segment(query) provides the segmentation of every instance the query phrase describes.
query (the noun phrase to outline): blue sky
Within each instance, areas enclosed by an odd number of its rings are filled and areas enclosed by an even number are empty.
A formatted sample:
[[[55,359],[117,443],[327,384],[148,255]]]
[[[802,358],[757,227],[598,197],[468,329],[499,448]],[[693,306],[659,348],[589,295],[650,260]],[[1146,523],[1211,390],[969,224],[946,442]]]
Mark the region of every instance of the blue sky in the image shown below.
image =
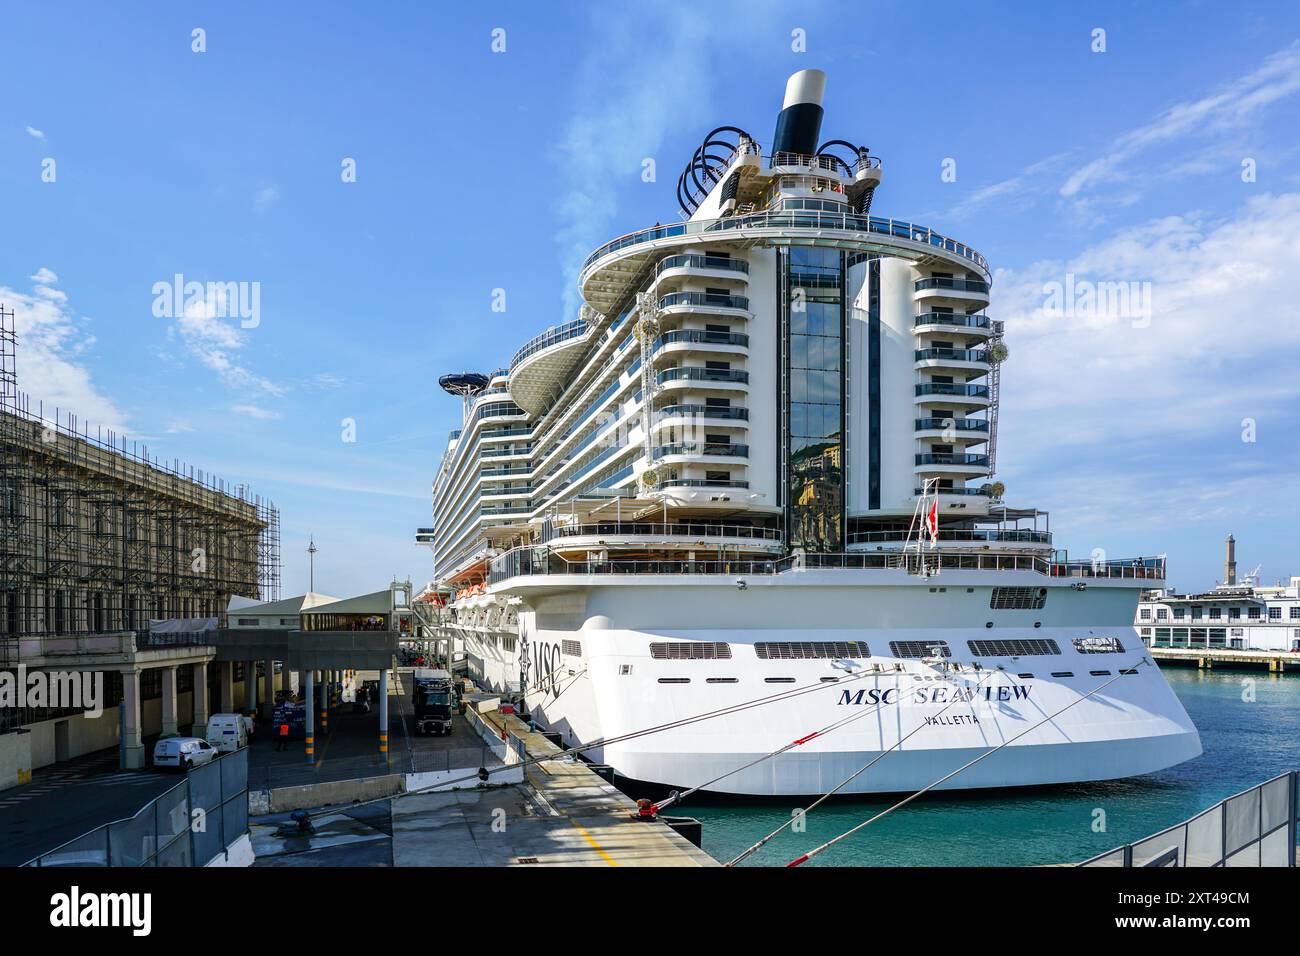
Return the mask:
[[[343,595],[381,587],[393,573],[424,581],[432,569],[411,533],[429,522],[428,484],[459,405],[435,387],[440,372],[498,367],[531,334],[576,315],[575,263],[607,238],[677,216],[672,183],[707,129],[728,122],[769,138],[787,74],[808,66],[828,70],[826,134],[866,143],[886,164],[873,212],[922,222],[976,246],[997,269],[991,314],[1008,322],[999,469],[1011,502],[1048,508],[1060,545],[1117,556],[1169,552],[1174,583],[1194,589],[1215,583],[1226,532],[1236,533],[1243,571],[1262,563],[1265,580],[1300,572],[1296,517],[1300,326],[1293,286],[1300,269],[1300,11],[1292,4],[1137,4],[809,3],[605,4],[87,3],[7,3],[0,18],[7,56],[0,91],[0,297],[20,314],[19,383],[29,392],[273,498],[283,511],[284,594],[306,590],[306,536],[317,537],[317,589]],[[154,286],[179,273],[191,281],[259,283],[257,326],[207,313],[156,316]],[[1135,283],[1144,314],[1055,314],[1044,307],[1045,287],[1075,280]],[[642,182],[643,159],[656,160],[657,182]],[[506,312],[491,310],[493,289],[506,290]],[[356,182],[341,181],[344,160],[356,160]],[[206,52],[192,51],[194,28],[205,30]],[[505,30],[505,52],[491,51],[495,28]],[[806,52],[791,49],[794,30],[805,31]],[[355,421],[356,441],[344,441],[344,419]]]

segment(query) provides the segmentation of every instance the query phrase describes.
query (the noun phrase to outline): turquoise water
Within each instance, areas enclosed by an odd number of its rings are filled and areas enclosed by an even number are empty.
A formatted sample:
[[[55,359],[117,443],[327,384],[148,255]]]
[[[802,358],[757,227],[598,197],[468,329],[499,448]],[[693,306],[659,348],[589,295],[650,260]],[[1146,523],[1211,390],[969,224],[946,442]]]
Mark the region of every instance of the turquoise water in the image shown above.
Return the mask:
[[[927,794],[810,861],[807,865],[854,866],[900,866],[1031,865],[1077,862],[1184,820],[1218,801],[1287,770],[1300,768],[1300,676],[1273,676],[1258,672],[1202,672],[1190,668],[1163,671],[1200,732],[1205,753],[1196,759],[1159,773],[1121,781],[988,793]],[[788,819],[793,808],[808,803],[688,803],[673,812],[695,816],[704,823],[704,849],[718,860],[727,861]],[[805,833],[793,835],[789,828],[744,864],[778,866],[861,822],[899,799],[853,797],[829,801],[807,817]],[[1095,809],[1105,810],[1106,832],[1093,832]],[[1253,683],[1255,701],[1242,700],[1248,682]]]

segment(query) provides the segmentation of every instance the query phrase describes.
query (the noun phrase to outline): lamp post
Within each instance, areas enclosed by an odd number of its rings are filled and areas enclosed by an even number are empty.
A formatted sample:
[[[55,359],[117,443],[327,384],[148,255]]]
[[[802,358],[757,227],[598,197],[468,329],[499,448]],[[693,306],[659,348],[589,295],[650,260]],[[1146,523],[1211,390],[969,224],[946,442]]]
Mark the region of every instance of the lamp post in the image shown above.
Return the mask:
[[[314,556],[318,549],[314,544],[314,536],[309,538],[309,546],[307,550],[309,557],[309,593],[314,592]]]

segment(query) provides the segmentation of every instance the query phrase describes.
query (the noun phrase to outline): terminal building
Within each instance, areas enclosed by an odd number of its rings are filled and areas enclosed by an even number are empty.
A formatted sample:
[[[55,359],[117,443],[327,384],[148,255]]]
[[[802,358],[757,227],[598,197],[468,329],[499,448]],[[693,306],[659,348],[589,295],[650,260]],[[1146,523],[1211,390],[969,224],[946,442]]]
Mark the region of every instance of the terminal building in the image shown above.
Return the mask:
[[[279,517],[274,505],[240,485],[232,486],[178,462],[159,462],[147,449],[101,431],[91,431],[73,415],[33,405],[16,386],[14,313],[0,307],[0,669],[16,676],[36,671],[105,672],[105,712],[92,720],[79,708],[6,706],[0,709],[0,788],[26,781],[32,769],[120,743],[122,727],[135,749],[130,759],[142,761],[141,737],[167,731],[210,714],[209,700],[220,698],[222,674],[206,666],[213,653],[203,642],[201,626],[153,630],[151,621],[221,621],[233,596],[269,601],[279,598]],[[244,684],[244,664],[225,675],[232,686]]]
[[[1300,576],[1290,576],[1289,583],[1266,586],[1259,584],[1258,570],[1238,580],[1235,553],[1235,539],[1230,534],[1226,542],[1225,571],[1222,583],[1207,592],[1182,594],[1171,588],[1145,592],[1139,605],[1135,625],[1144,642],[1153,647],[1218,648],[1233,650],[1283,651],[1300,652]]]

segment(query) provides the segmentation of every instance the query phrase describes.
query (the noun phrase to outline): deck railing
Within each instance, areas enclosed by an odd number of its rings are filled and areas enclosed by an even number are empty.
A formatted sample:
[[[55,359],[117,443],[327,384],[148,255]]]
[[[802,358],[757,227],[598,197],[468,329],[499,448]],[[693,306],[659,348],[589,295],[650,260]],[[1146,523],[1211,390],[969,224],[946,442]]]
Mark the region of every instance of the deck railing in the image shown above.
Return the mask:
[[[945,551],[926,552],[922,555],[898,552],[862,552],[797,554],[774,559],[734,560],[622,559],[571,561],[545,547],[529,546],[514,549],[492,560],[487,583],[498,584],[518,576],[634,574],[677,575],[776,575],[794,571],[842,569],[849,570],[882,569],[920,570],[922,563],[928,570],[1032,571],[1050,577],[1109,579],[1164,580],[1166,563],[1164,557],[1114,561],[1068,561],[1041,554]]]

